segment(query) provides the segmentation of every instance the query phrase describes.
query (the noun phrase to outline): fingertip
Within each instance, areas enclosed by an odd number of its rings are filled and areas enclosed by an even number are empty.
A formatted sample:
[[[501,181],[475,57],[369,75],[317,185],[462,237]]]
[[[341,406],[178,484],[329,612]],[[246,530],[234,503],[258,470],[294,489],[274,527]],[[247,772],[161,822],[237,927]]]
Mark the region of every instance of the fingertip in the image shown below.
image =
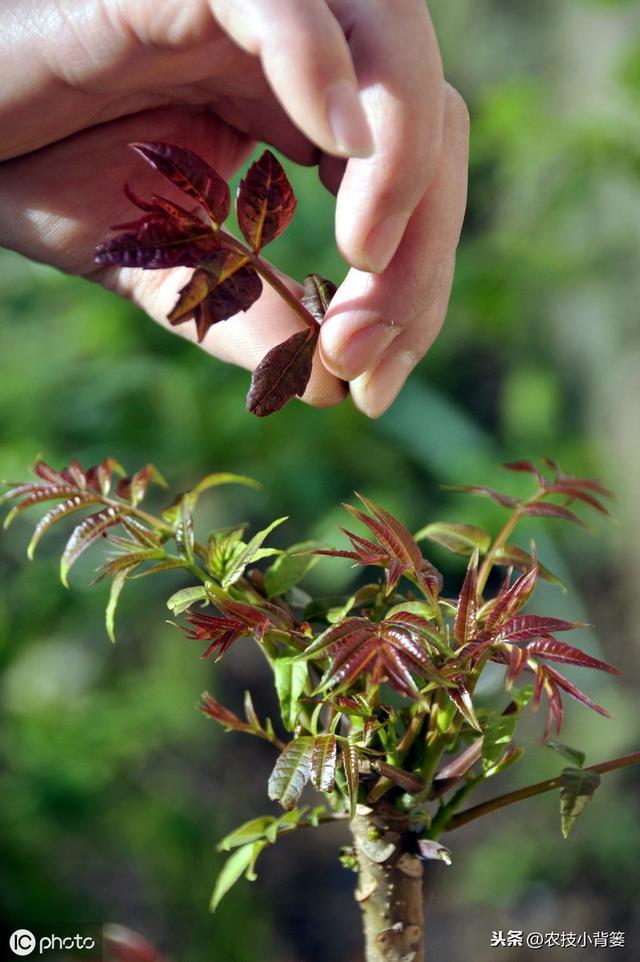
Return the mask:
[[[349,79],[342,79],[330,84],[325,95],[327,115],[333,139],[333,154],[338,157],[351,158],[367,158],[374,152],[374,141],[362,103],[357,85]]]
[[[369,418],[377,419],[386,412],[398,396],[410,374],[421,358],[413,350],[403,349],[391,352],[373,371],[366,372],[351,383],[351,394],[356,407]]]

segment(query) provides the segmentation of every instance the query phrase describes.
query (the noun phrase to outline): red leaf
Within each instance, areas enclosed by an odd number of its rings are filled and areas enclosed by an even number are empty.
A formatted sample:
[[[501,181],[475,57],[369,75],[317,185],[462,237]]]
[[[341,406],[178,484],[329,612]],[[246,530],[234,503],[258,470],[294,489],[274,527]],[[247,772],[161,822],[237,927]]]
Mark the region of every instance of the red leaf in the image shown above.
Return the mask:
[[[421,551],[410,533],[400,521],[370,500],[356,492],[357,496],[367,509],[381,524],[374,527],[365,516],[359,515],[360,519],[370,526],[382,544],[394,551],[399,561],[408,560],[419,570],[424,560]]]
[[[508,668],[506,676],[507,685],[510,686],[517,678],[519,674],[523,671],[526,666],[527,660],[527,649],[520,648],[515,645],[509,645],[509,652]]]
[[[448,689],[447,693],[465,719],[471,727],[479,731],[482,730],[474,709],[472,698],[468,690],[464,684],[459,683],[457,689]]]
[[[548,503],[539,502],[523,506],[522,511],[523,515],[532,516],[553,517],[562,519],[573,522],[583,527],[587,527],[584,521],[577,515],[566,507],[559,505]]]
[[[610,512],[598,499],[582,490],[573,481],[567,480],[558,482],[548,487],[548,491],[551,493],[563,494],[570,498],[580,500],[589,505],[599,512],[610,517]]]
[[[419,636],[409,628],[384,622],[378,624],[370,622],[366,619],[354,618],[327,630],[304,654],[317,655],[325,651],[330,655],[331,663],[318,686],[319,690],[330,688],[341,689],[351,686],[359,678],[367,674],[375,684],[387,680],[395,690],[408,697],[417,697],[418,689],[412,674],[435,679],[443,685],[447,685],[447,680],[439,675]]]
[[[524,606],[534,590],[537,579],[538,572],[537,563],[531,570],[519,576],[511,587],[501,591],[489,612],[486,623],[486,631],[494,635],[497,629],[510,619]]]
[[[257,254],[263,246],[277,237],[285,230],[292,218],[296,207],[296,201],[292,188],[280,163],[270,151],[266,150],[258,160],[251,165],[246,176],[240,183],[237,200],[237,214],[239,227],[250,246]]]
[[[460,646],[464,645],[476,635],[478,606],[477,602],[477,580],[478,552],[476,548],[471,558],[460,593],[453,629],[454,637]]]
[[[120,510],[114,507],[109,507],[104,510],[89,516],[75,528],[67,542],[62,556],[60,569],[62,582],[66,586],[68,582],[68,572],[83,552],[99,537],[111,527],[121,522]]]
[[[33,467],[34,473],[49,483],[57,484],[61,484],[65,482],[65,480],[61,473],[58,472],[40,459]]]
[[[525,472],[533,474],[542,486],[546,486],[547,480],[532,462],[524,460],[519,460],[517,461],[502,464],[505,469],[517,472]]]
[[[449,490],[453,490],[468,493],[486,496],[490,498],[502,506],[511,508],[516,507],[520,504],[519,500],[488,487],[472,485],[466,486],[447,486]]]
[[[263,417],[278,411],[293,397],[303,395],[311,375],[313,358],[318,336],[317,330],[304,330],[296,333],[270,350],[253,372],[250,389],[247,398],[247,410],[256,416]]]
[[[193,625],[192,629],[183,628],[189,639],[212,642],[200,657],[205,658],[217,649],[216,661],[220,659],[236,639],[252,635],[259,641],[272,624],[265,613],[247,604],[229,599],[217,599],[216,604],[223,617],[191,612],[186,620]]]
[[[597,669],[613,674],[622,674],[618,669],[599,659],[587,654],[579,649],[552,638],[545,638],[532,642],[526,647],[527,654],[536,657],[587,668]]]
[[[611,717],[610,713],[590,699],[580,690],[561,675],[554,669],[548,666],[544,666],[543,670],[546,676],[554,683],[573,697],[605,717]]]
[[[259,297],[262,291],[262,282],[255,270],[247,266],[248,258],[238,253],[222,249],[206,259],[194,273],[187,285],[180,290],[178,299],[168,317],[173,326],[195,318],[199,341],[202,341],[211,326],[249,308]]]
[[[561,619],[535,615],[522,615],[513,618],[501,626],[497,634],[498,638],[516,642],[539,637],[558,631],[566,631],[585,626],[580,623],[569,622]]]
[[[118,235],[99,245],[96,249],[94,260],[100,266],[110,266],[139,267],[149,269],[161,269],[179,266],[195,266],[204,258],[214,252],[219,245],[217,237],[205,224],[190,215],[179,220],[171,217],[151,214],[144,217],[134,225],[132,230]]]
[[[129,145],[135,150],[152,166],[183,192],[200,203],[212,221],[217,225],[225,221],[230,211],[230,195],[228,185],[220,175],[198,155],[186,148],[167,143],[134,143]]]
[[[232,730],[237,731],[253,731],[252,726],[248,723],[241,720],[237,715],[217,701],[214,697],[207,692],[204,692],[198,705],[199,710],[209,717],[215,720],[228,731]]]

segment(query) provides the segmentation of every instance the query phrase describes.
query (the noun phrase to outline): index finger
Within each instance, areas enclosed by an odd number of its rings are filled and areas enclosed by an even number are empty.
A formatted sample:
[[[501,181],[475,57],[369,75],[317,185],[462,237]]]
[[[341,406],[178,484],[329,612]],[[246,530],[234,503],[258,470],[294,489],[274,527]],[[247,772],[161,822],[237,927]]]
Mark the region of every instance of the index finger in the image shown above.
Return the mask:
[[[351,265],[362,270],[379,272],[385,269],[397,250],[411,216],[434,175],[442,148],[445,88],[441,60],[434,29],[424,0],[352,0],[348,3],[334,2],[333,7],[349,37],[349,44],[375,146],[371,157],[349,159],[339,190],[336,215],[336,236],[341,253]]]

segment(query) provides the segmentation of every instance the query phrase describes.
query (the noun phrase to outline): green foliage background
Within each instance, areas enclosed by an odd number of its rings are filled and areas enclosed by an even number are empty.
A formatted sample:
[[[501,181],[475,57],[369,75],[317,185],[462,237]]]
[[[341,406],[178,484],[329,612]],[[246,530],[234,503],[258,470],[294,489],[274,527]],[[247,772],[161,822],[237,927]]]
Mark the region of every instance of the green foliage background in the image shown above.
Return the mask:
[[[473,127],[470,203],[450,313],[442,335],[389,414],[369,423],[348,404],[320,412],[296,403],[266,422],[244,413],[247,372],[232,370],[167,334],[116,297],[5,252],[0,255],[0,474],[20,479],[38,451],[59,466],[75,455],[87,464],[111,453],[131,469],[153,460],[178,490],[212,469],[255,475],[265,486],[262,495],[228,491],[214,497],[207,522],[260,521],[288,513],[288,540],[329,539],[342,501],[358,488],[415,527],[440,517],[494,525],[500,509],[441,492],[442,482],[496,483],[501,460],[549,454],[575,473],[595,473],[619,493],[619,529],[607,528],[598,539],[564,530],[559,522],[524,530],[524,546],[535,534],[543,558],[572,584],[568,598],[545,588],[539,610],[598,623],[584,645],[625,669],[623,680],[589,678],[587,690],[616,714],[610,723],[571,705],[564,740],[586,749],[589,762],[637,748],[639,518],[640,472],[637,419],[640,397],[638,226],[640,219],[640,55],[637,4],[588,0],[432,0],[448,74],[470,103]],[[120,643],[112,650],[104,634],[99,590],[88,589],[93,559],[76,572],[70,593],[59,587],[51,542],[33,566],[24,560],[27,527],[18,522],[0,542],[0,892],[3,910],[16,922],[110,920],[141,930],[180,962],[251,962],[259,949],[264,962],[356,962],[360,954],[357,911],[350,901],[353,878],[336,864],[337,831],[288,840],[264,858],[261,882],[239,886],[211,919],[205,906],[220,860],[214,842],[238,821],[268,811],[265,786],[272,759],[269,748],[237,736],[222,736],[191,707],[206,686],[236,708],[246,687],[257,687],[262,711],[271,705],[261,664],[249,646],[239,646],[216,672],[164,619],[164,597],[177,585],[170,574],[127,591],[119,617]],[[561,840],[556,799],[545,795],[450,837],[455,866],[434,868],[430,931],[434,958],[528,959],[527,951],[488,948],[492,929],[625,930],[633,943],[633,893],[639,886],[638,778],[631,771],[609,777],[569,842]],[[300,212],[272,257],[297,277],[313,269],[339,280],[345,270],[330,246],[333,206],[309,170],[293,170]],[[530,769],[502,775],[504,789],[557,772],[558,759],[539,745],[537,719],[525,736]],[[345,587],[349,568],[328,560],[316,568],[310,586],[326,592]],[[433,552],[457,586],[461,567]],[[616,958],[637,958],[630,946]]]

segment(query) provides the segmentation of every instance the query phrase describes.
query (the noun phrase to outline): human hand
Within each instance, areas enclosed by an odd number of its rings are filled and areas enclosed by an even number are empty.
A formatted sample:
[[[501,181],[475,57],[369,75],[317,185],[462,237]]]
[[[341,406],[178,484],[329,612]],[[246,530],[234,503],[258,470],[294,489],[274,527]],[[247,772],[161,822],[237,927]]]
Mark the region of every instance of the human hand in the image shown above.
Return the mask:
[[[423,2],[412,0],[390,4],[377,0],[299,3],[295,0],[239,0],[181,3],[164,0],[93,4],[39,0],[38,10],[12,12],[5,62],[11,83],[0,99],[4,157],[12,157],[0,165],[0,203],[5,213],[0,242],[35,258],[93,279],[129,297],[162,322],[187,272],[93,268],[91,252],[110,224],[128,218],[131,212],[119,192],[123,180],[145,191],[145,174],[124,146],[131,140],[174,140],[205,156],[227,178],[244,162],[256,139],[271,144],[302,164],[318,163],[321,179],[337,194],[336,234],[341,252],[353,267],[333,301],[320,335],[323,365],[317,365],[305,399],[317,404],[335,403],[345,392],[339,377],[349,380],[355,401],[368,415],[379,415],[392,401],[410,370],[437,334],[446,310],[465,198],[467,135],[466,111],[458,95],[444,86],[435,38]],[[296,320],[266,295],[244,316],[212,330],[202,346],[216,356],[251,368],[269,348],[298,328]],[[33,24],[44,21],[52,26],[33,44]],[[348,92],[357,77],[360,99]],[[29,59],[24,57],[25,37],[31,42]]]

